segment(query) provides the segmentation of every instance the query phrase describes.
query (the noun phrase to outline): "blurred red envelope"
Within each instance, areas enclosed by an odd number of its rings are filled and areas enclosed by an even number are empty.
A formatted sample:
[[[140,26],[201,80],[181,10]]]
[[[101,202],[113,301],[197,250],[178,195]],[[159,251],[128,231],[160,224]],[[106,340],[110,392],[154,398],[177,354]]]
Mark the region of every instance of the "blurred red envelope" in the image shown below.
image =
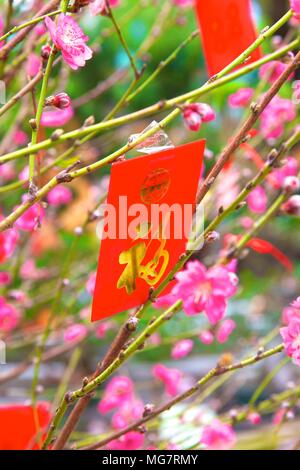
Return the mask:
[[[251,8],[251,0],[196,0],[196,7],[197,13],[208,71],[210,76],[215,75],[232,62],[236,58],[256,40],[257,34]],[[252,54],[247,64],[257,60],[261,57],[261,52],[259,47]]]
[[[180,255],[185,252],[187,239],[185,228],[191,228],[192,218],[203,160],[205,140],[124,161],[113,163],[112,168],[107,203],[112,210],[104,211],[104,219],[115,211],[116,217],[115,229],[106,219],[102,226],[106,234],[113,229],[109,236],[102,236],[92,311],[92,321],[96,321],[142,304],[148,299],[150,288],[160,284],[177,262]],[[159,219],[152,214],[152,209],[165,207]],[[176,203],[177,216],[180,211],[183,215],[182,220],[174,215],[171,206]]]
[[[6,405],[0,405],[0,450],[35,450],[39,449],[39,445],[35,443],[34,439],[38,431],[35,424],[33,408],[31,405],[17,404],[8,404]],[[50,408],[50,403],[46,402],[41,402],[37,404],[37,413],[40,429],[44,431],[51,419]]]

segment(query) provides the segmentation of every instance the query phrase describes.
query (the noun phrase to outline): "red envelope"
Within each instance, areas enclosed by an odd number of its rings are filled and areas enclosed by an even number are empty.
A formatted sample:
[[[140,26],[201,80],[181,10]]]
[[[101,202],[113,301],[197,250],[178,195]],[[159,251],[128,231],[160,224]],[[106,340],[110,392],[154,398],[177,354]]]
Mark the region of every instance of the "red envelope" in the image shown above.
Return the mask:
[[[36,450],[40,448],[34,440],[37,433],[36,425],[34,419],[33,409],[31,405],[15,404],[9,404],[5,405],[0,405],[0,450]],[[37,413],[40,429],[44,431],[51,419],[50,408],[50,404],[47,402],[41,402],[37,404]]]
[[[205,140],[129,160],[113,163],[107,202],[110,210],[105,211],[104,231],[110,236],[102,236],[92,311],[92,321],[96,321],[142,304],[147,300],[151,288],[159,285],[175,265],[180,255],[185,252],[188,235],[192,220],[203,159]],[[111,217],[115,209],[116,224],[107,223],[109,212]],[[160,214],[158,208],[165,208]]]
[[[256,40],[257,34],[251,8],[251,0],[196,0],[196,8],[208,71],[210,76],[215,75],[232,62],[236,58]],[[261,52],[259,47],[252,54],[247,64],[257,60],[261,57]]]

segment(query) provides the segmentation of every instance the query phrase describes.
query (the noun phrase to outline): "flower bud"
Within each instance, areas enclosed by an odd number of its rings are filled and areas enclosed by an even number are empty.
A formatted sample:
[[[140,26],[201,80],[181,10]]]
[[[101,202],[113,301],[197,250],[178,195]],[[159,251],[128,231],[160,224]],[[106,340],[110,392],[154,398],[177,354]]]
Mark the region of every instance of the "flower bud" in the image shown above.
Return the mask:
[[[51,52],[51,47],[48,43],[47,45],[42,46],[41,51],[41,56],[43,60],[48,60],[49,57]]]
[[[300,186],[299,178],[296,176],[288,176],[284,179],[283,186],[284,190],[288,192],[294,192],[298,190]]]
[[[281,206],[282,211],[286,213],[291,215],[300,216],[300,195],[295,195],[291,197]]]
[[[71,100],[70,98],[66,93],[62,92],[56,95],[47,97],[44,104],[47,106],[53,106],[60,109],[65,109],[71,106]]]

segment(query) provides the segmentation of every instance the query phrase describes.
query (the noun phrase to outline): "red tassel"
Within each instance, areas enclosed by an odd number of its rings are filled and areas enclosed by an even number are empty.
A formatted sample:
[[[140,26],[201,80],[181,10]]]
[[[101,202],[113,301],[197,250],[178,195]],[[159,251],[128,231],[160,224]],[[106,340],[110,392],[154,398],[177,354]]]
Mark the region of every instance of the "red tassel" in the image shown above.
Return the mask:
[[[248,247],[257,252],[263,254],[269,254],[272,256],[285,267],[286,270],[291,271],[295,268],[291,260],[280,250],[269,242],[265,240],[257,238],[252,238],[247,244]]]

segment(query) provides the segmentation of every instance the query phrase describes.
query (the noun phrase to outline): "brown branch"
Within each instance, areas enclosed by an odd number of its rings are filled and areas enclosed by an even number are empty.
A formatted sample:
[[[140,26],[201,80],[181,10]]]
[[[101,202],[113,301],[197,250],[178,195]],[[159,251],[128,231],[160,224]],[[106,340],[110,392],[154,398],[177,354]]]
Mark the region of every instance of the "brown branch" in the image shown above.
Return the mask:
[[[282,86],[288,79],[293,72],[300,66],[300,53],[299,51],[294,59],[280,76],[273,84],[267,92],[258,103],[251,103],[251,113],[250,115],[235,137],[226,147],[213,167],[207,176],[198,194],[197,203],[201,202],[213,184],[226,163],[232,155],[246,139],[249,132],[267,106],[278,92]]]
[[[157,408],[150,413],[123,429],[92,445],[86,447],[80,450],[95,450],[104,446],[113,440],[117,439],[131,431],[138,430],[143,425],[169,409],[178,403],[194,395],[199,389],[213,378],[245,367],[256,363],[273,355],[281,352],[284,348],[283,344],[262,353],[259,353],[253,356],[234,364],[229,365],[224,367],[219,365],[212,369],[193,386],[181,394],[176,396],[176,397],[163,405]]]

